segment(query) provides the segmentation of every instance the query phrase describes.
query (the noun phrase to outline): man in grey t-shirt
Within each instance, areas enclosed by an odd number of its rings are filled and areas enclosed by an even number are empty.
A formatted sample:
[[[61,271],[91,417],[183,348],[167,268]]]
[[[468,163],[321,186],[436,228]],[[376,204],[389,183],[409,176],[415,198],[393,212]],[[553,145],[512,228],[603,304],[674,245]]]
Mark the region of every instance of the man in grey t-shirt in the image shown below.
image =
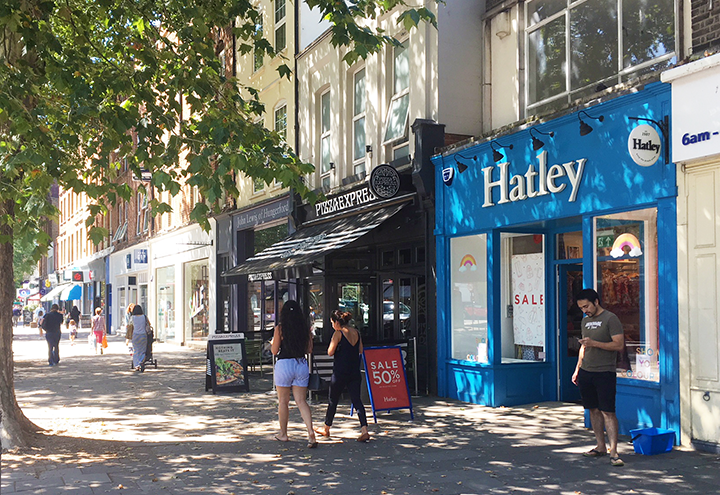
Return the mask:
[[[596,447],[585,453],[586,457],[599,457],[608,454],[605,439],[605,429],[607,433],[611,466],[620,466],[624,464],[617,453],[618,433],[618,423],[615,411],[617,353],[624,348],[624,334],[622,325],[617,316],[601,307],[598,294],[594,289],[584,289],[577,295],[577,304],[586,316],[582,321],[582,337],[579,341],[581,347],[576,368],[571,381],[580,388],[583,407],[589,411],[591,423],[597,442]]]

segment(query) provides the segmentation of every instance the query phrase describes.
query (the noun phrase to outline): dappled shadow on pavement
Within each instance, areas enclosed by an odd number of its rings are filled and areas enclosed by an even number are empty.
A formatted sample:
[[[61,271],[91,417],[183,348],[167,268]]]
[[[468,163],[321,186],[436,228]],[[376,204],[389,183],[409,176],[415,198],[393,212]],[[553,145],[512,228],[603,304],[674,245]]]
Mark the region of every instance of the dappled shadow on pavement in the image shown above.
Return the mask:
[[[214,395],[204,390],[205,353],[161,344],[155,350],[160,365],[141,374],[130,370],[129,358],[121,341],[112,341],[109,355],[97,356],[71,349],[59,367],[42,366],[42,360],[18,358],[16,378],[18,397],[27,415],[51,434],[39,438],[35,447],[3,456],[3,494],[12,489],[19,493],[149,493],[288,494],[383,493],[390,494],[583,493],[704,494],[718,491],[720,464],[717,456],[677,451],[653,457],[635,455],[626,443],[620,448],[627,465],[623,468],[611,468],[606,458],[586,459],[580,454],[592,445],[592,434],[582,427],[582,410],[576,405],[555,403],[496,409],[429,398],[415,398],[415,421],[410,422],[407,410],[378,414],[378,424],[369,426],[373,440],[365,445],[354,441],[359,431],[356,417],[350,418],[347,400],[341,407],[330,439],[321,439],[319,449],[307,449],[304,430],[296,409],[291,407],[291,441],[283,444],[272,439],[277,430],[276,398],[271,392],[271,375],[251,374],[251,394]],[[324,403],[313,405],[313,416],[318,427],[324,412]]]

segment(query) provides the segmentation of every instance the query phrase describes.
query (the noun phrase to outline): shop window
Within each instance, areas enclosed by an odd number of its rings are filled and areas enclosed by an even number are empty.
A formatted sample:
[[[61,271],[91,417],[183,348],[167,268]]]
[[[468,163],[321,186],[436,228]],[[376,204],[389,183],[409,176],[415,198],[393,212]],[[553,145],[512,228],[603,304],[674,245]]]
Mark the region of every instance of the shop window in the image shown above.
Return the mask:
[[[581,260],[583,256],[582,235],[582,231],[577,231],[573,232],[569,232],[556,235],[556,260]]]
[[[318,342],[322,341],[323,337],[324,317],[325,313],[324,308],[324,285],[322,280],[315,280],[310,282],[308,290],[308,315],[314,340]]]
[[[527,52],[527,108],[535,113],[569,103],[585,94],[595,93],[599,84],[609,87],[618,84],[628,77],[649,71],[660,71],[674,63],[676,46],[675,31],[675,9],[673,0],[656,0],[651,7],[641,0],[602,0],[589,2],[533,0],[526,3],[525,28]]]
[[[416,250],[416,259],[417,263],[424,263],[426,258],[425,255],[425,248],[423,247],[418,247]]]
[[[383,251],[381,254],[381,265],[384,269],[386,267],[390,267],[394,266],[395,262],[395,252],[393,251]]]
[[[175,266],[160,268],[156,269],[156,302],[157,314],[156,327],[157,339],[163,341],[174,340],[176,332],[175,315]]]
[[[286,222],[278,225],[255,231],[254,238],[254,255],[262,251],[276,243],[284,239],[288,236],[288,226]]]
[[[401,265],[407,265],[412,263],[412,250],[411,248],[407,248],[405,249],[400,249],[398,252],[398,264]]]
[[[201,340],[206,339],[209,333],[209,320],[208,316],[209,302],[209,269],[207,260],[185,263],[185,306],[187,311],[186,326],[186,338],[189,340]]]
[[[501,330],[502,363],[518,363],[542,361],[546,360],[546,314],[545,310],[546,298],[546,286],[544,236],[540,234],[505,234],[501,235],[502,247],[502,306],[503,310]]]
[[[657,253],[657,209],[651,208],[595,218],[595,238],[597,267],[596,276],[596,285],[602,307],[616,314],[623,325],[626,351],[618,355],[618,376],[659,382],[658,354],[659,350],[658,327],[658,276]]]
[[[258,335],[262,328],[262,321],[261,317],[262,313],[262,288],[263,282],[252,282],[248,284],[248,313],[247,311],[248,323],[247,328],[257,335]]]
[[[450,275],[452,292],[451,297],[451,359],[488,363],[487,320],[487,239],[485,234],[476,235],[451,239]]]
[[[352,258],[341,257],[332,259],[331,263],[334,270],[339,271],[348,271],[369,270],[371,265],[369,256],[365,255],[353,255]]]
[[[338,283],[336,287],[336,293],[338,298],[336,308],[343,312],[351,312],[354,326],[360,331],[364,343],[372,342],[376,342],[380,339],[375,325],[371,325],[371,283]]]

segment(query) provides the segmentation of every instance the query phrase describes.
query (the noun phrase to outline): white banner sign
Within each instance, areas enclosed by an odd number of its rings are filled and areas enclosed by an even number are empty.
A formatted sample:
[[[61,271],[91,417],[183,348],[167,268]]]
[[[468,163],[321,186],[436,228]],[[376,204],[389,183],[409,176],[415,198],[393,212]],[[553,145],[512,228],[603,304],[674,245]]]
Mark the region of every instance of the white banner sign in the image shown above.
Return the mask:
[[[512,256],[512,283],[513,305],[513,322],[514,340],[516,345],[523,345],[545,347],[545,281],[544,258],[543,252],[533,254]]]

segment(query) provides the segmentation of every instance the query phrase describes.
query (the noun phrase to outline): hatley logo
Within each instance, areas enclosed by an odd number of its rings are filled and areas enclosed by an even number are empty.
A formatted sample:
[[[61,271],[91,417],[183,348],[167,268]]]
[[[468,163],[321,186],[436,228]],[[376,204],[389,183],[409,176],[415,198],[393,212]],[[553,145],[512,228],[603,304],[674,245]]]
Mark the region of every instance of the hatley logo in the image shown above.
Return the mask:
[[[483,168],[484,184],[484,202],[482,207],[494,206],[492,191],[496,186],[499,190],[500,198],[497,204],[515,202],[544,195],[560,193],[570,184],[571,190],[568,202],[573,202],[577,199],[578,189],[581,182],[587,158],[575,160],[562,164],[556,164],[547,169],[547,152],[543,151],[537,156],[538,162],[538,168],[536,172],[534,164],[530,163],[525,174],[509,176],[508,170],[509,162],[499,163],[496,167],[492,166]],[[500,177],[493,181],[493,177],[495,168],[500,169]]]
[[[628,151],[633,161],[638,165],[645,167],[651,166],[659,159],[662,145],[661,139],[655,128],[647,124],[643,124],[634,128],[630,133],[628,140]]]

